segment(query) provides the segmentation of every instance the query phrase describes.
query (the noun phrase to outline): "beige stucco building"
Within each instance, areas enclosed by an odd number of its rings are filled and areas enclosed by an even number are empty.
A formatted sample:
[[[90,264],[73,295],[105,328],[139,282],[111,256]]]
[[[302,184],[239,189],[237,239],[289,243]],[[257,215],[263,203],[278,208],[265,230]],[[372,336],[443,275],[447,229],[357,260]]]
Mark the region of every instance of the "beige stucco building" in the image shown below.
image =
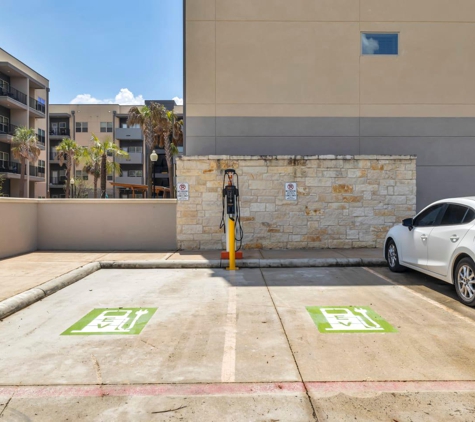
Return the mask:
[[[112,183],[143,185],[147,183],[147,165],[150,153],[145,146],[141,130],[137,125],[132,127],[127,124],[128,113],[132,105],[107,104],[53,104],[50,106],[49,145],[49,196],[53,198],[61,198],[65,196],[66,166],[60,166],[55,149],[63,139],[68,137],[75,140],[81,146],[88,147],[92,145],[91,137],[94,133],[102,142],[107,139],[112,140],[122,149],[128,152],[129,158],[118,158],[116,162],[120,163],[121,171],[108,175],[107,182],[107,193],[109,197],[128,197],[132,195],[131,190],[114,188]],[[155,168],[156,172],[156,185],[168,183],[168,176],[164,151],[157,149],[159,158]],[[74,181],[84,180],[90,196],[92,196],[93,180],[92,176],[83,171],[84,160],[74,167]],[[169,109],[173,109],[178,116],[182,116],[182,108],[171,101],[156,100]]]
[[[472,181],[475,168],[475,49],[475,1],[468,0],[186,0],[186,70],[185,101],[186,129],[185,150],[187,155],[230,154],[246,155],[315,154],[402,154],[417,155],[417,203],[418,209],[439,198],[475,194]]]
[[[47,145],[46,120],[48,112],[49,80],[44,77],[19,60],[0,48],[0,175],[4,176],[3,192],[4,196],[19,196],[20,190],[20,169],[19,160],[15,159],[11,151],[11,144],[16,128],[22,126],[34,129],[38,138],[38,145],[42,150],[38,161],[30,165],[26,172],[27,182],[25,188],[25,194],[32,198],[44,195],[44,189],[46,158],[45,145]]]

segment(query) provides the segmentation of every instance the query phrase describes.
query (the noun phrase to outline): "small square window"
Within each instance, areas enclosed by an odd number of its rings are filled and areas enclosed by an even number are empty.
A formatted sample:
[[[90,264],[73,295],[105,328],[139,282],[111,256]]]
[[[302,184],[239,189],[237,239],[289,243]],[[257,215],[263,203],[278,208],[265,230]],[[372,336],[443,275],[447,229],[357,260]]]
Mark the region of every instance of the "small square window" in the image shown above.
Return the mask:
[[[398,43],[399,33],[361,33],[361,49],[362,55],[398,55]]]

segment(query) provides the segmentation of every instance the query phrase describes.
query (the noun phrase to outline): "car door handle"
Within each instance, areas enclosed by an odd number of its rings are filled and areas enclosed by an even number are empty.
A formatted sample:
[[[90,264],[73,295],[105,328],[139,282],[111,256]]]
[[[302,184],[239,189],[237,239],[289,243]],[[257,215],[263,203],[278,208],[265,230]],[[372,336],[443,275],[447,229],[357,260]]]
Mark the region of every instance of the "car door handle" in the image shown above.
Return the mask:
[[[421,240],[423,241],[425,241],[429,238],[425,235],[421,235]]]
[[[450,238],[450,240],[454,243],[456,243],[459,239],[460,238],[456,235],[452,235]]]

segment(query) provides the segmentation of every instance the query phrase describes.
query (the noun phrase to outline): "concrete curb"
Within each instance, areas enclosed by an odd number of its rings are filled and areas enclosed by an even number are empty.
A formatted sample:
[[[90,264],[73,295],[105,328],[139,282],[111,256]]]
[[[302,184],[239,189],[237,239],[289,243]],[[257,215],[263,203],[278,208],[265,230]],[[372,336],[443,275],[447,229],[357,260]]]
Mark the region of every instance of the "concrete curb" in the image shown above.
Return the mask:
[[[0,320],[27,307],[36,302],[78,281],[100,269],[101,267],[99,262],[94,262],[85,265],[70,272],[49,281],[43,284],[0,302]]]
[[[182,269],[227,268],[229,261],[225,260],[208,260],[204,261],[188,260],[163,260],[159,261],[100,261],[87,264],[70,272],[31,289],[0,302],[0,320],[15,313],[48,296],[72,284],[101,269]],[[374,266],[387,266],[385,259],[367,258],[326,258],[324,259],[245,259],[236,261],[238,267],[243,268],[301,268],[324,267],[351,267]]]
[[[327,258],[325,259],[251,259],[237,260],[236,265],[240,268],[290,268],[333,267],[351,267],[374,266],[383,266],[387,265],[385,260],[372,258],[365,259],[359,258]],[[159,260],[155,261],[101,261],[101,269],[172,269],[213,268],[226,268],[229,264],[229,260],[204,260],[200,261],[186,260]]]

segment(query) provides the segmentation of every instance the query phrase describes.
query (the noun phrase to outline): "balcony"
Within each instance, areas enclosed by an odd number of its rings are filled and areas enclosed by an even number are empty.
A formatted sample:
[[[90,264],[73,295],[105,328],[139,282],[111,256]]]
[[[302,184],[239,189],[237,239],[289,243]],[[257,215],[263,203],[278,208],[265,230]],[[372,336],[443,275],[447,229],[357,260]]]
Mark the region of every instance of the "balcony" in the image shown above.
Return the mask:
[[[62,140],[62,139],[70,136],[70,129],[68,128],[51,128],[50,131],[50,139],[53,140]]]
[[[53,176],[51,177],[50,178],[50,186],[53,187],[62,187],[65,185],[66,181],[66,177],[64,176]]]
[[[143,139],[142,133],[140,128],[117,128],[116,131],[115,135],[116,139],[121,140],[131,140],[142,141]]]
[[[142,164],[143,162],[143,155],[140,151],[136,153],[129,153],[129,157],[128,158],[122,157],[118,157],[116,158],[116,162],[120,164]]]
[[[11,109],[17,109],[26,110],[27,103],[27,99],[28,99],[27,95],[16,89],[11,87],[7,89],[3,88],[0,89],[0,105],[7,107]]]
[[[0,141],[11,143],[12,140],[16,130],[18,126],[11,124],[0,124]]]
[[[35,116],[40,118],[45,117],[45,105],[39,102],[35,99],[33,97],[29,97],[29,101],[30,113]]]
[[[0,173],[7,174],[7,178],[11,179],[16,178],[16,179],[20,178],[21,172],[21,165],[19,162],[7,161],[0,161]],[[30,164],[29,168],[30,172],[30,180],[35,181],[44,181],[45,173],[45,168],[35,166]]]

